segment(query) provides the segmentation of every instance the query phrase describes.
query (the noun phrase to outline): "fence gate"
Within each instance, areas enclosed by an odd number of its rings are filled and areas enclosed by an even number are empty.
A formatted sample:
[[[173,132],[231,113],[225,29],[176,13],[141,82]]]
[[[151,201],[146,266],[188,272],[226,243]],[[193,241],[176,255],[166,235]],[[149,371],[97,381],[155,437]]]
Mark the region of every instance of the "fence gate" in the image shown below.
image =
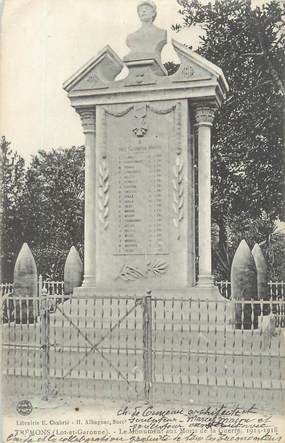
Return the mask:
[[[50,295],[44,291],[41,295],[41,326],[42,372],[43,383],[42,388],[43,398],[47,399],[51,396],[67,395],[82,397],[101,397],[136,399],[144,399],[149,397],[151,381],[151,341],[150,296],[136,297],[131,297],[116,295],[77,296],[68,298],[66,296]]]

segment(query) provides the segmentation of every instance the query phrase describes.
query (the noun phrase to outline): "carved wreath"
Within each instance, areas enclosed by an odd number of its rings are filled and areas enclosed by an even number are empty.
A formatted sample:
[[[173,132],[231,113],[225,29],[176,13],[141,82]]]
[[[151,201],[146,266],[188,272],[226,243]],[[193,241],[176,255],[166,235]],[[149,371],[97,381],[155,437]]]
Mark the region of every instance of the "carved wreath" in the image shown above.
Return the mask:
[[[109,189],[110,185],[109,178],[109,172],[106,160],[102,158],[102,162],[99,166],[99,175],[98,182],[99,180],[98,197],[99,219],[105,231],[108,228],[109,222],[108,218],[109,214]]]
[[[146,269],[142,270],[136,266],[132,266],[125,264],[122,267],[116,279],[120,278],[125,281],[133,281],[137,279],[152,277],[156,277],[166,273],[168,268],[168,264],[166,262],[159,260],[155,261],[146,263]]]

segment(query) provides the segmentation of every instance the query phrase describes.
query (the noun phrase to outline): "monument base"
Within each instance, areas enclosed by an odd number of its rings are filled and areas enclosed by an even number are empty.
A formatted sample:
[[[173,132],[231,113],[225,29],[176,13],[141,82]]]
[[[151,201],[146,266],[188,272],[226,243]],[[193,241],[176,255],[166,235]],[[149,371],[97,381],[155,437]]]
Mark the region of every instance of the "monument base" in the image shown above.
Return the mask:
[[[220,302],[227,301],[220,293],[217,286],[196,286],[180,289],[154,289],[146,288],[145,290],[139,289],[134,290],[126,289],[116,289],[98,286],[88,286],[90,285],[74,288],[73,293],[73,297],[95,297],[97,295],[109,297],[116,296],[133,296],[140,297],[150,295],[154,298],[162,298],[169,299],[167,298],[181,299],[197,301],[213,301]]]
[[[214,276],[210,274],[205,274],[207,275],[200,274],[198,278],[198,281],[197,286],[200,288],[212,288],[214,285]]]

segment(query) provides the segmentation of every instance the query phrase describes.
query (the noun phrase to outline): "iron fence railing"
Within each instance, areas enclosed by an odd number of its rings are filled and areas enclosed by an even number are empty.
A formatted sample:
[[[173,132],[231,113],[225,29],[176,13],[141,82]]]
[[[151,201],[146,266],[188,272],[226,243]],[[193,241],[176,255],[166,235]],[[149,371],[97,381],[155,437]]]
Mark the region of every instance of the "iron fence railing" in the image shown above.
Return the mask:
[[[2,302],[6,307],[6,320],[3,325],[2,342],[2,367],[9,386],[16,387],[15,380],[26,379],[17,388],[19,392],[27,390],[40,393],[45,400],[51,396],[71,395],[80,396],[102,396],[133,399],[180,399],[186,395],[188,399],[200,400],[202,395],[207,401],[219,399],[220,389],[224,389],[231,401],[237,400],[251,390],[261,390],[266,400],[269,391],[281,392],[285,385],[285,351],[284,347],[285,301],[275,299],[254,301],[215,300],[198,300],[182,298],[154,297],[148,294],[138,296],[118,293],[69,296],[57,293],[53,294],[40,282],[39,296],[34,298],[22,296],[6,295]]]
[[[231,282],[229,281],[218,281],[217,280],[216,285],[218,288],[221,295],[227,299],[230,299],[231,297]]]
[[[13,287],[14,287],[13,283],[0,283],[0,292],[1,296],[5,296],[5,295],[13,292]]]
[[[43,280],[42,284],[42,288],[46,290],[48,294],[53,295],[54,294],[64,295],[64,281],[51,281]]]
[[[276,301],[272,300],[264,302],[251,301],[229,302],[210,300],[193,300],[162,298],[153,300],[153,387],[155,397],[166,398],[165,391],[170,390],[173,397],[181,398],[186,395],[191,399],[200,401],[202,391],[206,392],[206,400],[219,400],[220,391],[217,387],[232,388],[237,388],[241,390],[226,391],[233,401],[239,396],[244,397],[248,388],[261,388],[279,386],[280,390],[284,389],[284,381],[285,358],[284,339],[280,321],[276,322],[276,312],[284,311],[284,301]]]
[[[56,294],[63,295],[64,293],[64,281],[57,281],[43,280],[40,275],[39,281],[41,281],[42,287],[42,289],[44,289],[50,294]],[[14,288],[14,284],[12,283],[0,283],[0,292],[1,296],[5,296],[5,295],[13,292]]]
[[[285,295],[285,281],[268,281],[268,298],[272,297],[275,298],[279,298],[283,299]],[[42,287],[47,290],[48,294],[55,294],[64,295],[64,281],[56,281],[42,280]],[[224,281],[217,281],[216,284],[220,291],[221,295],[227,299],[231,299],[231,282],[226,280]],[[13,292],[13,283],[0,283],[0,292],[2,296],[9,293]]]
[[[14,287],[13,283],[0,283],[0,291],[2,296],[3,312],[3,319],[4,323],[8,321],[8,316],[7,309],[10,309],[9,317],[19,323],[19,306],[12,301],[16,298],[14,297],[10,297],[13,293]],[[39,292],[43,291],[49,295],[56,295],[60,298],[64,296],[64,281],[55,281],[43,280],[40,275],[38,282]],[[285,299],[284,294],[284,281],[270,281],[268,284],[268,295],[267,300],[279,300],[281,301]],[[222,296],[231,301],[231,281],[217,281],[216,284]],[[281,327],[285,327],[285,310],[284,306],[275,306],[273,309],[276,320],[276,322],[280,322]],[[21,321],[24,320],[28,310],[33,310],[33,301],[26,301],[22,303],[25,308],[25,313],[23,310]],[[10,300],[5,300],[8,296]],[[29,321],[32,321],[31,316]]]
[[[283,281],[269,281],[268,284],[268,298],[272,297],[275,298],[284,298],[285,292],[285,282]],[[217,285],[222,296],[223,296],[228,299],[231,299],[231,282],[229,281],[217,281],[216,284]]]

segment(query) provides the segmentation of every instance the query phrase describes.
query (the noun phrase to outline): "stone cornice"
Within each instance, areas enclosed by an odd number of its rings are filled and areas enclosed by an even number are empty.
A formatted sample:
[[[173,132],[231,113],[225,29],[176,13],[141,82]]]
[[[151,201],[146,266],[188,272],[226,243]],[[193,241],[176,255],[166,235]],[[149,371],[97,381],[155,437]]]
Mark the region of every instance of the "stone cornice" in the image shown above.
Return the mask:
[[[128,88],[110,91],[90,91],[87,93],[84,91],[78,91],[70,93],[69,96],[71,104],[74,108],[85,107],[90,107],[100,105],[122,103],[150,102],[155,101],[176,100],[187,99],[193,106],[205,103],[205,101],[213,106],[220,107],[224,98],[217,92],[217,87],[215,82],[211,81],[206,84],[200,82],[196,82],[188,88],[184,85],[179,85],[179,88],[172,85],[168,88],[163,86],[157,87],[153,87],[153,85],[146,86],[139,88]]]

